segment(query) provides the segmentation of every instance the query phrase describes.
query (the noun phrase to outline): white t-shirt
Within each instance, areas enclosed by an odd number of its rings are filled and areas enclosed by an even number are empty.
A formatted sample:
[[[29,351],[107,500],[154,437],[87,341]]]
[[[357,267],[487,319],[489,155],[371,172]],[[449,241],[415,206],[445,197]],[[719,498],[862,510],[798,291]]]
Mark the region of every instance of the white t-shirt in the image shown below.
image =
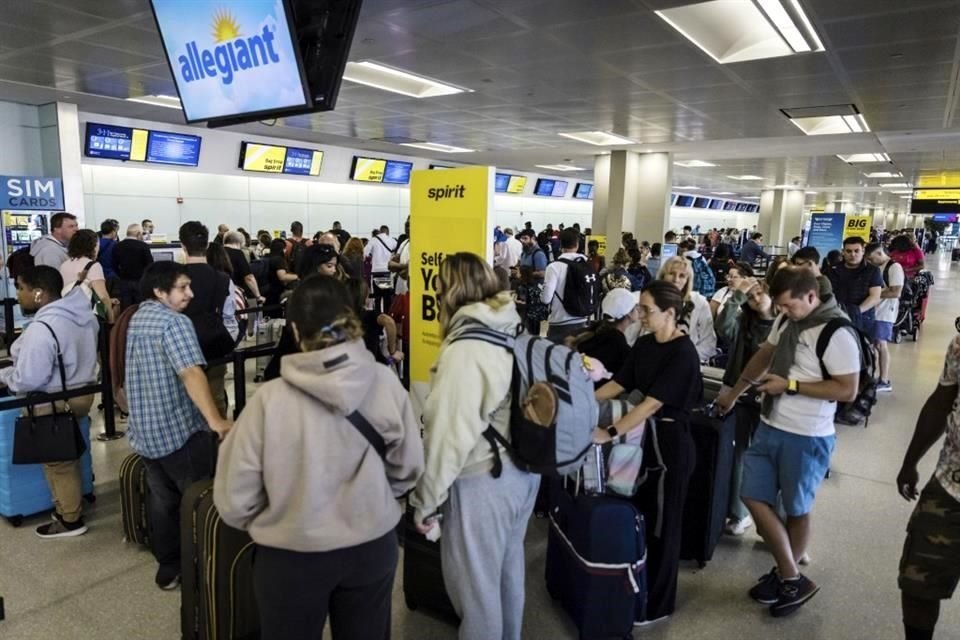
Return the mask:
[[[899,307],[899,298],[890,298],[888,299],[883,299],[876,308],[875,316],[877,321],[896,323]],[[885,266],[881,271],[886,273],[885,281],[886,287],[890,287],[903,286],[905,282],[905,276],[904,271],[901,265],[891,260],[888,264],[889,268]]]
[[[504,266],[509,269],[518,265],[523,251],[523,245],[519,240],[509,235],[504,244]]]
[[[410,258],[410,243],[408,238],[401,245],[398,253],[399,259],[399,263],[405,265],[409,266]],[[409,280],[402,278],[398,275],[395,280],[395,292],[399,295],[404,294],[409,292]]]
[[[769,424],[784,431],[804,436],[817,437],[829,436],[835,434],[834,417],[837,404],[833,401],[822,400],[798,394],[793,396],[785,393],[775,398],[770,414],[763,419]],[[839,329],[833,334],[823,356],[823,362],[826,369],[832,376],[836,376],[859,373],[861,368],[859,344],[850,330]],[[797,350],[788,377],[801,383],[823,381],[823,375],[816,353],[816,345],[826,323],[801,332]],[[775,321],[767,340],[768,344],[776,347],[783,331],[790,322]]]
[[[550,325],[567,325],[587,322],[587,318],[578,318],[570,315],[563,306],[562,298],[565,287],[568,266],[567,262],[579,259],[588,260],[585,255],[577,253],[564,253],[555,261],[549,264],[545,271],[544,284],[541,299],[544,304],[551,304],[551,309],[549,320]]]
[[[66,261],[60,265],[59,270],[63,279],[64,285],[61,295],[64,295],[74,288],[76,282],[84,268],[92,261],[88,258],[73,258]],[[99,280],[102,281],[106,279],[102,267],[99,263],[94,261],[87,274],[85,279],[81,285],[88,298],[92,298],[92,292],[91,283]]]
[[[388,235],[382,233],[370,238],[364,253],[364,257],[371,256],[371,269],[373,273],[384,273],[388,271],[388,265],[390,260],[397,247],[397,241]]]
[[[953,402],[952,413],[948,416],[944,442],[935,472],[935,476],[942,486],[951,496],[960,502],[960,393]],[[939,384],[945,386],[957,386],[960,382],[960,337],[955,337],[948,349]]]

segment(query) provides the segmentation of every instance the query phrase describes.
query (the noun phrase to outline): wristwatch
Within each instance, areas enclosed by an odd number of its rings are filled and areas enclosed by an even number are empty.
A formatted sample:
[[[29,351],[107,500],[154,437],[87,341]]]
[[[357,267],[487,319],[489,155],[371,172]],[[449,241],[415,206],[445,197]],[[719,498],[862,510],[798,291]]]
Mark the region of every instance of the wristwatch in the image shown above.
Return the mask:
[[[788,381],[788,385],[786,391],[786,395],[797,395],[799,391],[799,384],[797,380],[792,379]]]
[[[612,426],[608,426],[606,430],[612,440],[616,440],[619,436],[619,433],[615,426],[611,425]]]

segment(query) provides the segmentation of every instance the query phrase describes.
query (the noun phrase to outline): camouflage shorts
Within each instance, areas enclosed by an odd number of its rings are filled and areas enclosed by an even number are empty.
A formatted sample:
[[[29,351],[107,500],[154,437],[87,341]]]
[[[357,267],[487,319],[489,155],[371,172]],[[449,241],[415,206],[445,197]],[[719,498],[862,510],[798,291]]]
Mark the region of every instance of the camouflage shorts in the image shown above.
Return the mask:
[[[944,490],[936,479],[931,479],[923,490],[907,527],[907,535],[901,559],[898,584],[901,590],[910,595],[921,599],[940,600],[951,598],[960,580],[960,503]]]

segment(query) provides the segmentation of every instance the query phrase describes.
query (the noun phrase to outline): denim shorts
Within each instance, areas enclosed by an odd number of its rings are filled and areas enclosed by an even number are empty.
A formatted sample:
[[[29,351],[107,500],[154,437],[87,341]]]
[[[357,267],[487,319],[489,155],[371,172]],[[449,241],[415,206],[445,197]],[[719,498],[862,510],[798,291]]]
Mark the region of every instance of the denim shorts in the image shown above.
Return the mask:
[[[890,342],[894,342],[894,323],[881,321],[875,321],[873,337],[877,341]]]
[[[808,514],[812,509],[816,492],[829,469],[830,459],[835,446],[835,435],[821,437],[801,436],[772,427],[761,420],[750,446],[744,455],[741,497],[764,502],[772,506],[776,506],[778,495],[782,498],[783,506],[788,516],[798,517]]]

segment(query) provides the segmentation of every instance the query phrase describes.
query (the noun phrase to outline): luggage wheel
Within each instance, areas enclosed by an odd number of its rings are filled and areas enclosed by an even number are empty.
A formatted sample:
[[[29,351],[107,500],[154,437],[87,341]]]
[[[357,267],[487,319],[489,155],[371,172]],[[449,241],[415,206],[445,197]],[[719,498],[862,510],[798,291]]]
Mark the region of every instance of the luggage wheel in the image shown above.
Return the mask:
[[[94,493],[84,494],[83,498],[87,503],[92,504],[96,503],[96,496]]]
[[[24,519],[22,515],[16,515],[10,516],[5,518],[9,524],[15,528],[19,528],[22,524]]]

